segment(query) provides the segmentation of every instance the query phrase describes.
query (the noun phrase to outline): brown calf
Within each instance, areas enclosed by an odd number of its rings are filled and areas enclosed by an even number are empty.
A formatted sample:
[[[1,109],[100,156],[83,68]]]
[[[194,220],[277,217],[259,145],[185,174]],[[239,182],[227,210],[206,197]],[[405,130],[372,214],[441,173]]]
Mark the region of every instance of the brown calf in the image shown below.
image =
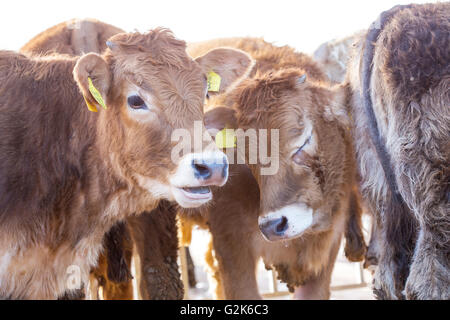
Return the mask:
[[[164,298],[181,299],[184,295],[179,272],[168,272],[172,269],[170,259],[176,260],[178,241],[175,222],[175,210],[165,210],[165,214],[153,214],[153,212],[145,212],[141,215],[132,217],[112,227],[103,240],[103,251],[98,260],[98,266],[91,271],[90,282],[90,290],[91,298],[96,299],[101,298],[109,300],[116,300],[133,299],[133,290],[131,272],[131,264],[134,242],[134,237],[142,234],[147,237],[151,237],[153,241],[145,246],[136,243],[141,264],[136,281],[139,285],[139,297],[146,299],[160,299]],[[106,40],[110,37],[123,31],[115,27],[96,20],[88,19],[66,21],[44,31],[32,39],[22,47],[21,52],[36,55],[46,55],[54,53],[59,53],[77,56],[87,52],[101,53],[107,48]],[[163,270],[157,277],[166,277],[165,281],[158,281],[168,284],[164,287],[150,286],[154,281],[152,275],[159,269]],[[130,233],[130,222],[140,228],[136,230],[145,230],[145,234],[138,232]],[[172,225],[173,233],[159,231],[161,227]],[[149,264],[154,273],[150,273],[145,266]],[[162,259],[158,254],[151,254],[155,251],[166,257]],[[161,212],[160,205],[154,211]],[[174,290],[167,290],[169,285]],[[78,296],[85,296],[84,291]],[[175,250],[170,249],[175,246]]]
[[[353,51],[353,48],[365,32],[361,31],[345,38],[329,41],[319,46],[314,53],[314,59],[320,63],[330,80],[335,83],[342,83],[345,81],[348,69],[349,61]],[[371,225],[370,240],[367,250],[364,263],[364,267],[369,269],[372,273],[379,261],[378,260],[379,233],[376,220],[377,216],[371,210],[371,208],[367,207],[362,210],[370,216],[372,221]]]
[[[107,299],[129,299],[133,297],[131,287],[131,279],[129,275],[129,267],[131,263],[131,254],[124,247],[132,248],[134,241],[140,263],[138,267],[138,281],[140,297],[146,299],[178,299],[182,297],[183,291],[178,272],[173,266],[177,257],[177,248],[178,242],[175,221],[175,207],[162,204],[153,211],[134,217],[128,218],[126,223],[113,227],[104,239],[105,254],[99,257],[99,266],[93,269],[91,276],[91,291],[94,297],[97,296],[97,287],[102,287],[103,297]],[[88,20],[73,20],[60,24],[45,31],[34,38],[22,48],[22,52],[45,54],[56,52],[74,55],[98,48],[102,50],[107,47],[102,41],[110,35],[118,33],[120,29],[95,20]],[[216,63],[207,60],[211,55],[201,58],[207,62],[209,70],[214,69],[224,77],[225,81],[239,75],[239,68],[245,66],[245,62],[238,59],[247,57],[234,50],[220,50],[221,55],[211,59],[222,59],[234,74],[229,77],[220,70],[220,62]],[[237,65],[233,65],[234,60],[240,63]],[[72,41],[81,38],[85,41]],[[62,39],[65,46],[59,45]],[[163,214],[157,214],[162,211],[166,212]],[[227,87],[222,84],[222,89]],[[154,285],[157,281],[158,285]]]
[[[95,264],[101,247],[103,235],[112,225],[132,214],[154,208],[161,198],[177,201],[181,206],[196,207],[208,201],[212,196],[203,193],[208,185],[223,185],[227,178],[227,163],[223,161],[224,155],[213,146],[209,137],[205,134],[203,144],[208,146],[205,152],[183,154],[179,160],[171,158],[171,150],[175,143],[171,139],[172,130],[183,128],[193,131],[194,121],[202,121],[202,109],[206,88],[205,73],[212,69],[221,70],[220,63],[239,68],[240,53],[235,50],[215,51],[194,61],[186,55],[184,42],[177,40],[167,29],[158,29],[145,33],[119,34],[109,39],[108,48],[103,55],[90,53],[81,57],[53,56],[31,58],[24,55],[6,51],[0,53],[0,155],[0,296],[7,298],[55,298],[87,281],[90,267]],[[106,106],[107,110],[96,113],[87,111],[86,102],[92,111]],[[197,196],[197,189],[202,191],[202,197]],[[71,287],[69,280],[77,284]],[[225,78],[231,74],[220,74]]]
[[[449,258],[450,246],[449,189],[450,173],[449,169],[450,153],[449,137],[450,127],[450,37],[450,3],[399,6],[383,13],[357,44],[351,63],[348,78],[351,90],[351,108],[358,166],[362,179],[361,189],[364,196],[365,203],[376,216],[378,234],[378,267],[375,274],[375,291],[379,298],[402,299],[406,290],[406,298],[432,299],[450,299],[450,271]]]
[[[211,230],[216,262],[209,260],[219,284],[216,293],[217,297],[231,299],[259,299],[255,273],[257,258],[262,257],[267,267],[277,269],[280,278],[295,292],[295,297],[305,299],[328,299],[331,274],[342,235],[347,229],[348,240],[345,253],[353,260],[361,260],[364,254],[365,246],[361,231],[360,216],[361,212],[355,190],[355,172],[352,145],[342,93],[330,89],[321,70],[310,58],[287,47],[276,47],[258,39],[223,39],[188,46],[190,54],[196,56],[219,46],[228,46],[246,51],[255,59],[255,66],[248,72],[249,78],[232,87],[226,94],[212,97],[207,106],[213,110],[205,114],[205,124],[208,129],[238,128],[247,129],[278,129],[280,134],[279,168],[273,175],[260,175],[261,163],[250,164],[251,171],[246,165],[230,164],[230,181],[222,188],[214,191],[215,199],[201,217],[183,215],[183,219],[190,218]],[[246,157],[249,161],[248,147]]]
[[[19,51],[37,55],[55,53],[67,54],[76,56],[91,52],[100,53],[107,49],[106,41],[111,37],[119,33],[123,33],[124,31],[116,27],[94,19],[73,19],[54,26],[38,34],[23,46]]]

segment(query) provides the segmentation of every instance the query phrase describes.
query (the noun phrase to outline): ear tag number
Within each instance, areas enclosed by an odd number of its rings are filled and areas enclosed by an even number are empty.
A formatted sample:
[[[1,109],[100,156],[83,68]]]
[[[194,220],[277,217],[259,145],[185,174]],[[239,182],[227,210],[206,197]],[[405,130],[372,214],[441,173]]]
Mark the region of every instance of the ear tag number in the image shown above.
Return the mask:
[[[220,90],[221,78],[218,74],[213,71],[209,71],[207,75],[207,79],[208,91],[213,92],[217,92]]]

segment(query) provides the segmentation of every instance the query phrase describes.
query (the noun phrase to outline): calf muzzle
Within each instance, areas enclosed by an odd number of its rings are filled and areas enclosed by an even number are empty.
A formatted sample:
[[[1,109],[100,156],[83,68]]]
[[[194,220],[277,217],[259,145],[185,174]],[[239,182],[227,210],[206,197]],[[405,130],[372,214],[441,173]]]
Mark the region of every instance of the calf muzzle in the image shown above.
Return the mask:
[[[223,185],[224,181],[228,175],[228,162],[224,156],[223,159],[218,162],[214,159],[193,159],[191,164],[194,171],[194,176],[200,180],[204,183],[208,185]]]

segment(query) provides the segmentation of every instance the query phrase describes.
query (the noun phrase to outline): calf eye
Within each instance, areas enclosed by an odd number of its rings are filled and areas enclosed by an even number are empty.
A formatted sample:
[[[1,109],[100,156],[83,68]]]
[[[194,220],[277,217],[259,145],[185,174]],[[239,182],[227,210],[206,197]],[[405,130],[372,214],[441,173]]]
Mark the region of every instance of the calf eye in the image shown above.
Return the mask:
[[[306,155],[303,149],[310,141],[311,137],[311,135],[305,142],[295,153],[292,157],[292,160],[297,164],[302,165],[304,164],[306,159],[307,159]]]
[[[129,96],[127,100],[129,106],[134,109],[148,109],[145,103],[142,98],[137,95],[131,95],[133,96]]]

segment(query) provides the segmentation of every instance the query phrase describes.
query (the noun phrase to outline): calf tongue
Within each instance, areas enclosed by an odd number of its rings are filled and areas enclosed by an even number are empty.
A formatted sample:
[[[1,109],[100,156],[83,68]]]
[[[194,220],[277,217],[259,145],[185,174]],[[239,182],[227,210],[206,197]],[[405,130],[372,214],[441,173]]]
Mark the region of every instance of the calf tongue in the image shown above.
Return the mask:
[[[186,191],[190,193],[199,194],[206,194],[210,192],[210,188],[206,186],[207,187],[190,187],[182,188]]]

